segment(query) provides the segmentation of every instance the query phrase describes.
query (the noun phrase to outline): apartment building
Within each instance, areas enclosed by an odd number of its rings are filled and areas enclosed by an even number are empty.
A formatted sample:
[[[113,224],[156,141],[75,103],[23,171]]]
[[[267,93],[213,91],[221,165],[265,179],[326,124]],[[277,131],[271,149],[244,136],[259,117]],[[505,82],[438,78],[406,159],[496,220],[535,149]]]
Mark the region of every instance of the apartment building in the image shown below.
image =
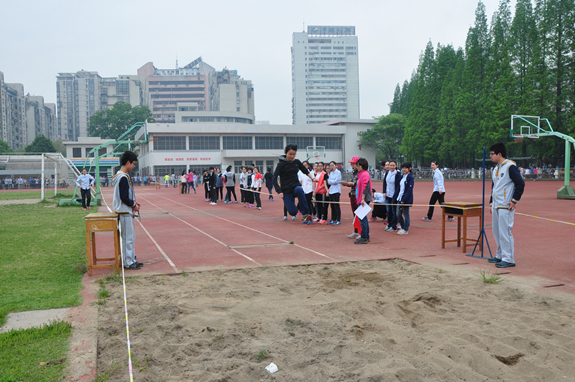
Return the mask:
[[[28,144],[30,144],[38,135],[43,135],[51,140],[57,140],[61,139],[57,126],[56,105],[52,103],[44,103],[44,96],[26,96],[26,133]]]
[[[334,119],[360,119],[359,93],[358,42],[354,26],[308,26],[307,31],[293,33],[291,53],[292,61],[292,116],[293,124],[315,124],[324,123]]]

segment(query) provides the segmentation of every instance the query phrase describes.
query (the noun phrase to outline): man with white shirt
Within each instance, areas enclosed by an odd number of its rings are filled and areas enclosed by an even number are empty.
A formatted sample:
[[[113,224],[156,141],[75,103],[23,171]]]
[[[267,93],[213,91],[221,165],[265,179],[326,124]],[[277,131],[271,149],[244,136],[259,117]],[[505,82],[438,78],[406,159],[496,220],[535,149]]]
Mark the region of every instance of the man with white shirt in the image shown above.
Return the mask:
[[[84,168],[82,171],[82,175],[79,176],[76,181],[76,185],[81,188],[81,193],[83,210],[90,209],[91,196],[90,189],[90,185],[94,185],[95,179],[89,174],[87,174],[87,170]]]

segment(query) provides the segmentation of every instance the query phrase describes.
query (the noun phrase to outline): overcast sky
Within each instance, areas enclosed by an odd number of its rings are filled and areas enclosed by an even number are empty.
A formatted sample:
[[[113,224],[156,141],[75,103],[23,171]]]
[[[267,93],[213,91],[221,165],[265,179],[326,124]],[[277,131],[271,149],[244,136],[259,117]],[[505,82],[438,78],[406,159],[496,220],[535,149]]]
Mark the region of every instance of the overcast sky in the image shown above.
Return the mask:
[[[254,83],[256,120],[268,120],[274,124],[291,124],[291,61],[290,50],[293,32],[301,32],[304,25],[355,25],[359,43],[360,113],[362,119],[387,114],[396,84],[409,79],[427,42],[464,47],[468,27],[473,25],[478,2],[471,0],[369,0],[341,1],[290,0],[200,1],[66,0],[52,1],[26,0],[20,1],[0,0],[0,68],[7,83],[23,83],[26,94],[45,96],[45,102],[56,102],[56,76],[59,72],[96,71],[103,77],[115,77],[122,74],[136,74],[138,68],[151,61],[158,68],[175,68],[176,56],[181,67],[199,57],[219,71],[224,67],[238,70],[238,74]],[[489,22],[500,0],[484,0]]]

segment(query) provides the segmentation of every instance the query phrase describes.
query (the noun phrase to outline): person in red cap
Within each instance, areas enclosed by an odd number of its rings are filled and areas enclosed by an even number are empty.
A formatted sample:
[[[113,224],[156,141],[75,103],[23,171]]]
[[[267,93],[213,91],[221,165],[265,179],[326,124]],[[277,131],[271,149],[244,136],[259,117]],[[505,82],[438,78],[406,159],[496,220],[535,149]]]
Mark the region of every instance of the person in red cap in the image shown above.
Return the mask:
[[[352,188],[349,194],[352,213],[354,217],[354,232],[347,238],[353,239],[357,239],[361,237],[360,232],[361,229],[359,224],[356,225],[356,217],[354,213],[358,206],[355,194],[355,190],[357,181],[357,176],[358,172],[357,169],[356,164],[360,157],[354,156],[349,162],[352,168],[352,180],[344,184],[344,185]]]

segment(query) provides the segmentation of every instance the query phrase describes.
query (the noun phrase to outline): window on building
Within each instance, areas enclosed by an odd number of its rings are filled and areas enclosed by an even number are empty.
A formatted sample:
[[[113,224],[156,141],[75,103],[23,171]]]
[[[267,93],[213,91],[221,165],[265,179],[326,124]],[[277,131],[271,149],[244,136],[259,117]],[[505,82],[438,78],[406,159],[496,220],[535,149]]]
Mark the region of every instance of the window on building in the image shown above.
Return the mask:
[[[241,172],[242,162],[243,161],[234,161],[234,169],[235,173],[239,173]]]
[[[316,146],[324,146],[326,150],[341,150],[342,148],[342,141],[341,137],[316,137]]]
[[[220,150],[220,136],[189,136],[189,150]]]
[[[223,150],[249,150],[253,149],[252,140],[252,136],[223,136]]]
[[[90,153],[90,151],[94,148],[90,147],[88,149],[88,146],[85,150],[86,154],[86,157],[93,157],[95,156],[94,153]]]
[[[283,137],[263,136],[256,136],[255,139],[256,150],[268,150],[272,149],[274,150],[279,149],[279,150],[283,149]]]
[[[154,136],[155,141],[154,141],[154,150],[186,150],[186,136]]]
[[[81,158],[82,156],[82,149],[80,148],[73,148],[72,157],[75,158]]]
[[[266,163],[266,170],[267,172],[267,168],[271,168],[272,172],[275,170],[273,166],[274,166],[274,161],[272,160],[267,160]]]
[[[289,144],[295,144],[297,145],[299,150],[304,150],[309,146],[313,146],[313,137],[301,137],[303,136],[297,137],[287,136],[286,139],[286,143]]]
[[[107,153],[107,150],[105,146],[104,148],[100,148],[98,151],[98,155],[101,157],[103,155]]]

